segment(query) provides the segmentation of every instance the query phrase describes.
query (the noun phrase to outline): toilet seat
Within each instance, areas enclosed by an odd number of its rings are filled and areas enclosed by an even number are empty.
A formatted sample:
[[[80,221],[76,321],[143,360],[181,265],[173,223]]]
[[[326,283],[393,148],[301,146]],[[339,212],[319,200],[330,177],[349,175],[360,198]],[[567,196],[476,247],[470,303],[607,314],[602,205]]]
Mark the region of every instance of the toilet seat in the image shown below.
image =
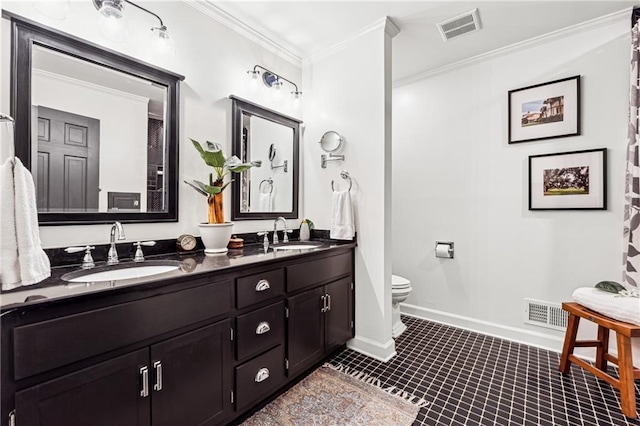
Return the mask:
[[[395,275],[392,275],[392,289],[401,289],[410,288],[411,286],[411,282],[407,279],[403,277]]]

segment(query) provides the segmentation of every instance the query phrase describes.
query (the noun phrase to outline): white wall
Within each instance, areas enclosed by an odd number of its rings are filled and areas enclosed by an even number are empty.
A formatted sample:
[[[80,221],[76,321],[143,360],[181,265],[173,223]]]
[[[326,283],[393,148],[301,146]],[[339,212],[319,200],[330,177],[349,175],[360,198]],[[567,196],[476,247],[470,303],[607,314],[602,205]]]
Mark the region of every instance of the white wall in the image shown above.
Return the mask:
[[[342,189],[348,184],[340,177],[340,170],[348,170],[353,180],[352,196],[355,213],[358,244],[356,251],[356,337],[349,346],[380,359],[387,359],[395,354],[395,346],[391,337],[390,236],[390,180],[391,176],[390,149],[390,82],[391,36],[384,31],[389,22],[385,20],[360,36],[345,42],[335,49],[321,54],[305,63],[303,79],[307,98],[304,105],[304,116],[314,118],[307,122],[304,137],[306,149],[304,153],[303,188],[306,215],[321,229],[329,229],[331,213],[331,180]],[[338,132],[345,138],[344,161],[329,162],[326,170],[320,167],[320,157],[323,152],[318,143],[323,133],[330,130]]]
[[[622,252],[622,209],[627,120],[630,46],[628,14],[611,20],[503,54],[491,56],[394,89],[393,166],[393,272],[410,278],[414,290],[403,307],[404,312],[559,350],[563,333],[523,323],[523,298],[529,298],[558,303],[570,300],[574,288],[592,285],[602,280],[620,281]],[[528,155],[599,148],[608,148],[608,209],[604,211],[528,211]],[[507,91],[574,75],[582,75],[582,136],[508,145],[507,140]],[[435,240],[455,241],[455,259],[434,258]]]
[[[32,74],[32,104],[93,118],[100,121],[99,170],[99,212],[108,212],[108,192],[136,192],[140,194],[140,211],[146,211],[147,203],[147,168],[141,166],[147,164],[147,148],[146,144],[148,129],[148,98],[142,97],[46,72],[38,71]],[[37,145],[37,140],[32,141]]]
[[[28,2],[14,1],[3,1],[2,8],[57,29],[181,74],[187,78],[180,85],[180,181],[192,178],[205,179],[209,172],[188,139],[217,141],[224,144],[226,154],[231,155],[231,102],[227,96],[233,94],[298,118],[301,114],[285,96],[282,100],[275,100],[264,90],[250,90],[246,71],[259,64],[297,83],[301,82],[301,67],[264,48],[199,11],[186,2],[176,1],[139,2],[143,5],[162,17],[176,43],[176,56],[167,58],[157,57],[144,44],[146,31],[156,22],[147,15],[130,7],[129,14],[129,40],[121,44],[107,41],[100,36],[97,29],[98,15],[91,2],[72,2],[66,20],[59,21],[43,17]],[[204,197],[182,183],[179,188],[179,222],[157,224],[125,224],[127,240],[174,238],[183,233],[198,235],[197,223],[206,221],[207,207]],[[98,244],[108,242],[109,226],[105,225],[39,227],[44,247],[57,247],[82,244]],[[0,81],[1,93],[0,110],[9,112],[9,51],[10,31],[8,21],[3,18]],[[234,223],[235,232],[248,232],[264,230],[266,225],[260,221],[243,221]],[[225,211],[229,221],[231,193],[229,189],[225,193]],[[297,226],[295,220],[289,220],[290,227]],[[300,204],[301,217],[305,212]]]

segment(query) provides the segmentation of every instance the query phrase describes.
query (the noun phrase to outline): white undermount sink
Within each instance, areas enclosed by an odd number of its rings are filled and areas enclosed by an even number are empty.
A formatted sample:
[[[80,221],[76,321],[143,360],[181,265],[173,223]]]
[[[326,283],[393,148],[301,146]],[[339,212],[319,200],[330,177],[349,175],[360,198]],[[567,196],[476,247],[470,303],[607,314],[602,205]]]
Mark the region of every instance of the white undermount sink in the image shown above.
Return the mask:
[[[272,247],[274,251],[278,251],[299,250],[311,250],[322,247],[320,246],[322,245],[310,244],[285,244],[287,245],[275,246]]]
[[[175,264],[149,265],[140,264],[142,265],[131,266],[131,264],[126,264],[121,267],[117,266],[101,268],[100,271],[89,270],[81,271],[76,271],[62,276],[62,279],[68,282],[80,282],[84,283],[89,282],[114,281],[146,277],[161,274],[179,269],[179,262]]]

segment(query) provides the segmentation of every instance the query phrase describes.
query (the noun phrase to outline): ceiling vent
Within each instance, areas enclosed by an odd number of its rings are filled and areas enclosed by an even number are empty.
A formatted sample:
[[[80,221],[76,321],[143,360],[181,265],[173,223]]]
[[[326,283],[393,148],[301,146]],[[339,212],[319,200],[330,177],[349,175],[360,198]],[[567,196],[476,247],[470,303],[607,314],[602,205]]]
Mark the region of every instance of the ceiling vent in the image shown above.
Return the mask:
[[[481,29],[481,25],[478,13],[478,9],[473,9],[473,10],[439,23],[437,25],[442,37],[446,41],[473,32],[475,32]]]

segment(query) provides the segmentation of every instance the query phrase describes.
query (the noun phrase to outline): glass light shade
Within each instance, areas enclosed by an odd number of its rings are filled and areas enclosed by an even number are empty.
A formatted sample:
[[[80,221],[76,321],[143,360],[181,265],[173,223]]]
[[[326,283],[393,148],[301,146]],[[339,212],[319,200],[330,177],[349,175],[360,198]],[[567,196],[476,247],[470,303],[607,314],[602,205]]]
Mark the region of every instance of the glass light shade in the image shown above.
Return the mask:
[[[300,106],[300,101],[302,93],[303,92],[298,91],[294,91],[292,92],[291,92],[293,103],[293,104],[295,108],[299,108]]]
[[[60,20],[66,19],[70,4],[70,0],[37,0],[32,2],[33,7],[40,13],[45,16],[53,19]]]
[[[280,99],[282,95],[281,87],[283,83],[278,78],[277,80],[273,82],[272,87],[271,89],[273,93],[273,97],[276,99]]]
[[[122,18],[118,18],[113,15],[107,16],[101,14],[99,18],[99,32],[102,37],[115,42],[125,42],[128,36],[128,30],[127,19],[121,14]]]
[[[158,54],[168,56],[173,56],[175,53],[175,43],[173,39],[168,32],[166,26],[157,26],[151,28],[150,44],[154,51]]]
[[[120,0],[103,0],[102,4],[98,11],[101,15],[107,18],[113,18],[118,19],[123,18],[124,8],[124,1]]]

